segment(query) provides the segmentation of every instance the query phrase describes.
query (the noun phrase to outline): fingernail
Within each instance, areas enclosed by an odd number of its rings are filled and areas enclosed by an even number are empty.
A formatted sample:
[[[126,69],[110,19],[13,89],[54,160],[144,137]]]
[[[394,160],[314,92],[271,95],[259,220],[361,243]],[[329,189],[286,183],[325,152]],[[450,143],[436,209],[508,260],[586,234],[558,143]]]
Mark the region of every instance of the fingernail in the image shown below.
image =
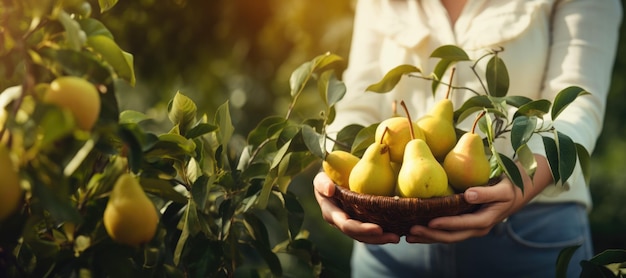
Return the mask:
[[[474,201],[478,199],[478,194],[476,192],[470,191],[465,193],[465,198],[470,201]]]

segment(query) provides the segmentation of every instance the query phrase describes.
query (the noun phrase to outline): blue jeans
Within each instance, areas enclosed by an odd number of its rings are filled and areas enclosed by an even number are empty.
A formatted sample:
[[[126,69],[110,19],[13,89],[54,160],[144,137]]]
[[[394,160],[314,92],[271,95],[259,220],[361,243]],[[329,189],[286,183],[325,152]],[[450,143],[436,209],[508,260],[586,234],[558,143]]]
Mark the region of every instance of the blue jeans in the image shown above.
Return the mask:
[[[570,262],[567,277],[579,277],[581,270],[578,262],[584,259],[590,259],[593,255],[593,250],[586,209],[578,204],[567,203],[563,204],[530,204],[492,229],[488,235],[453,244],[412,244],[402,241],[398,244],[372,245],[355,242],[351,264],[353,277],[359,278],[368,277],[536,277],[555,277],[556,261],[559,253],[563,248],[575,245],[582,245],[575,253]]]

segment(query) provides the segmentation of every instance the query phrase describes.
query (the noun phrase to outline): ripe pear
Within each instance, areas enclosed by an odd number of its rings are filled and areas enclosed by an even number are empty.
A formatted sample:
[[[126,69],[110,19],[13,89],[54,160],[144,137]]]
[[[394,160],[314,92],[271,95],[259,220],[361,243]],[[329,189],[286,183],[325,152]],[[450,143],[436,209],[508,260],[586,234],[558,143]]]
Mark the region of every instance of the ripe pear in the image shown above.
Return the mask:
[[[83,130],[91,130],[98,119],[101,107],[101,101],[99,92],[94,85],[85,79],[73,76],[63,76],[55,79],[51,83],[43,97],[44,102],[53,104],[70,111],[76,121],[77,126]]]
[[[491,170],[489,161],[485,153],[481,137],[473,132],[469,132],[462,135],[456,145],[446,156],[443,163],[443,166],[448,176],[450,183],[456,190],[463,191],[468,188],[474,186],[484,185],[488,182]]]
[[[436,160],[424,139],[416,138],[414,134],[414,129],[410,125],[410,134],[412,139],[407,143],[404,154],[403,162],[397,177],[397,193],[402,197],[427,198],[438,196],[445,196],[447,192],[448,182],[447,177],[440,163]],[[411,121],[410,115],[407,115],[408,121]],[[402,105],[406,108],[405,102],[401,102]]]
[[[436,103],[434,107],[430,110],[428,114],[418,120],[417,125],[421,128],[427,143],[433,154],[438,161],[443,161],[446,155],[454,146],[456,142],[456,133],[453,121],[453,106],[452,101],[446,98]]]
[[[22,190],[20,183],[18,172],[11,158],[8,150],[2,145],[0,145],[0,176],[2,180],[0,183],[0,221],[4,220],[16,211],[20,203],[20,199],[22,195]]]
[[[335,150],[326,154],[326,155],[322,163],[322,166],[326,174],[338,185],[349,189],[349,177],[352,170],[359,160],[358,157],[349,152],[339,150]]]
[[[404,156],[404,160],[398,176],[398,192],[401,197],[426,198],[441,196],[446,196],[448,193],[448,179],[444,170],[440,163],[434,157],[424,139],[414,139],[407,143]]]
[[[396,183],[396,176],[390,164],[389,147],[385,144],[378,142],[374,142],[366,149],[361,159],[356,164],[352,170],[349,177],[349,189],[358,193],[382,196],[389,196],[394,195]]]
[[[136,247],[151,240],[156,233],[159,217],[155,207],[151,200],[147,197],[137,179],[126,172],[118,178],[114,186],[105,209],[103,222],[106,230],[110,237],[116,242]]]
[[[411,137],[409,123],[413,126],[415,137],[424,139],[425,135],[416,123],[411,121],[408,121],[406,117],[397,116],[395,117],[388,118],[379,123],[375,132],[375,141],[379,141],[389,146],[390,152],[390,161],[398,163],[402,163],[406,143],[410,141]],[[405,105],[404,107],[407,114],[408,116],[408,111]],[[385,137],[382,135],[387,129]]]

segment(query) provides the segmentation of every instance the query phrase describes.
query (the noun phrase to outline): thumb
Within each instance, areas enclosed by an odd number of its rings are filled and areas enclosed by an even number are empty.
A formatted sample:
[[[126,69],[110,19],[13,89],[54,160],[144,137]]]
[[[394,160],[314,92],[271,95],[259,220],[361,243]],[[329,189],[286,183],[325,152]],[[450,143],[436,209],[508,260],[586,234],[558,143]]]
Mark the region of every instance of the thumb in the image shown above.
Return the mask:
[[[502,181],[492,186],[477,186],[468,188],[464,193],[464,197],[467,202],[471,204],[479,204],[497,202],[509,201],[515,198],[515,189],[513,185],[506,181]]]
[[[314,189],[323,196],[330,197],[335,194],[334,193],[335,189],[335,185],[334,183],[327,174],[323,172],[319,172],[315,177],[313,181]]]

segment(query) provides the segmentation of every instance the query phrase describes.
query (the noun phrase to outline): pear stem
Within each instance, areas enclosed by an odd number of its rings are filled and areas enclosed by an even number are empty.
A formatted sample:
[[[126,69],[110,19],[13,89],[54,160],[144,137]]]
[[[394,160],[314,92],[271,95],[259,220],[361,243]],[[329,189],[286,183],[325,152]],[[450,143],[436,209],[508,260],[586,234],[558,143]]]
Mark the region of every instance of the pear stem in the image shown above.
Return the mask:
[[[382,144],[383,144],[384,141],[383,141],[385,137],[389,130],[389,127],[386,126],[384,130],[379,143]]]
[[[478,114],[472,125],[471,132],[473,134],[475,133],[475,129],[477,125],[479,120],[486,114],[486,111],[483,110],[480,114]]]
[[[452,84],[454,75],[456,70],[456,69],[454,66],[451,71],[450,79],[449,83]],[[448,86],[448,89],[445,96],[445,99],[449,99],[451,91],[453,86]]]
[[[415,135],[413,126],[409,111],[404,101],[400,101],[402,102],[400,103],[403,108],[404,109],[407,116],[407,119],[409,123],[409,127],[411,138],[411,139],[415,139]]]

